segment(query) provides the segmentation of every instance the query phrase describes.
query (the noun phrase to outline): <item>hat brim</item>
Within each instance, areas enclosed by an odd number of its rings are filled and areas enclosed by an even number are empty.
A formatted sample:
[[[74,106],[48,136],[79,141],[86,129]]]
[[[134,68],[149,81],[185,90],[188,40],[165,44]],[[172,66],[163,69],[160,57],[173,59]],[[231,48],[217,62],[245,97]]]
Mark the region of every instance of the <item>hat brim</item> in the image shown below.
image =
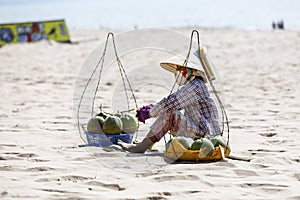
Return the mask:
[[[178,71],[182,70],[184,68],[188,68],[193,69],[192,75],[197,76],[201,76],[206,83],[207,81],[207,80],[206,76],[204,72],[199,70],[192,67],[182,65],[173,63],[166,62],[162,62],[161,64],[160,62],[160,66],[164,69],[170,72],[175,73]]]

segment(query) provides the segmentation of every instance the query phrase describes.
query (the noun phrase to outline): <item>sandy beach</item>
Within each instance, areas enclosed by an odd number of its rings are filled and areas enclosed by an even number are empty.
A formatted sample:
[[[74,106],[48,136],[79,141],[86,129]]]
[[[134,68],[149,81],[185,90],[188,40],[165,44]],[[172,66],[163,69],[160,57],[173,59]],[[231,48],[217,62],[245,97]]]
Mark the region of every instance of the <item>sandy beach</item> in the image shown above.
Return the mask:
[[[0,168],[0,198],[11,199],[198,199],[300,199],[300,92],[299,88],[300,46],[300,31],[267,31],[220,29],[198,29],[201,33],[202,43],[206,45],[221,77],[225,98],[225,105],[230,122],[230,140],[232,154],[251,158],[251,162],[231,160],[209,163],[188,164],[184,163],[167,163],[163,157],[163,140],[153,147],[158,151],[148,152],[144,155],[126,153],[117,148],[77,147],[83,143],[74,124],[73,96],[76,79],[86,59],[105,40],[108,30],[71,30],[70,35],[74,44],[64,44],[51,41],[44,41],[36,43],[7,45],[0,48]],[[146,90],[138,90],[138,105],[160,100],[169,90],[150,87]],[[134,57],[125,61],[124,66],[132,66],[146,62],[158,56],[141,51]],[[115,86],[113,78],[110,84],[106,84],[102,87],[103,93],[109,95]],[[141,125],[139,139],[145,135],[151,121]],[[136,36],[128,39],[128,44],[140,43],[146,38]],[[192,28],[175,29],[189,38]],[[162,44],[169,39],[168,35],[161,34],[159,39]],[[147,80],[148,73],[138,75]],[[117,34],[123,31],[112,31]]]

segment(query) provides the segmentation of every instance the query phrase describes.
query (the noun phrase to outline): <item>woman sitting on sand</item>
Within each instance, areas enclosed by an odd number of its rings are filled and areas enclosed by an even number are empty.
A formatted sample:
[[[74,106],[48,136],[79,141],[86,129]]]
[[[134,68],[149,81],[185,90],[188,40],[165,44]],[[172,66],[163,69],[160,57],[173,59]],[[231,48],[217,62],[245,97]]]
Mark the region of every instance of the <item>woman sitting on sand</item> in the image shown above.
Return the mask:
[[[204,72],[198,69],[196,65],[190,66],[189,67],[181,65],[169,63],[161,63],[161,66],[165,69],[175,74],[176,82],[179,86],[182,86],[178,91],[170,95],[153,105],[152,104],[138,108],[136,116],[140,122],[145,123],[146,120],[152,117],[158,117],[151,127],[149,132],[141,143],[133,144],[119,143],[123,149],[133,153],[143,153],[155,143],[159,141],[169,130],[177,135],[193,138],[194,140],[202,137],[207,134],[210,135],[220,135],[221,133],[217,109],[215,104],[209,93],[208,89],[206,85],[207,80]],[[179,111],[184,110],[184,115]]]

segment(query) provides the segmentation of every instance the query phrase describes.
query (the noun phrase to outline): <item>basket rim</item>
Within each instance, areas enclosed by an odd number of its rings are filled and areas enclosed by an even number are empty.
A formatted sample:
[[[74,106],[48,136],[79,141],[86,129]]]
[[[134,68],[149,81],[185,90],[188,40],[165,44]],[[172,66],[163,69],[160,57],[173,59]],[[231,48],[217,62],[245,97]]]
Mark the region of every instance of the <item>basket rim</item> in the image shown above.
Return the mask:
[[[131,135],[135,134],[135,132],[131,133],[126,133],[112,134],[98,133],[91,133],[87,131],[83,132],[87,135],[96,135],[111,136],[118,136]]]

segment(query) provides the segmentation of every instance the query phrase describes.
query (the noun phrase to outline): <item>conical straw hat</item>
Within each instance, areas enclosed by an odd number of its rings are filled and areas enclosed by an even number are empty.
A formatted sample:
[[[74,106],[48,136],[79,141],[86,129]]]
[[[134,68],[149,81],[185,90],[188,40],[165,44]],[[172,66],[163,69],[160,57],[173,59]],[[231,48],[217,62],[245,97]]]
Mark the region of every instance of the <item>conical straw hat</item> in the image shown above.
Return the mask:
[[[205,74],[203,70],[201,70],[202,65],[200,64],[202,63],[197,64],[192,62],[187,63],[191,65],[188,66],[184,64],[186,63],[180,64],[178,64],[172,61],[169,62],[164,62],[160,63],[160,66],[164,69],[170,72],[175,73],[177,72],[175,71],[180,71],[184,69],[184,68],[188,68],[193,69],[192,75],[197,76],[201,76],[206,83],[207,83],[207,79]]]

